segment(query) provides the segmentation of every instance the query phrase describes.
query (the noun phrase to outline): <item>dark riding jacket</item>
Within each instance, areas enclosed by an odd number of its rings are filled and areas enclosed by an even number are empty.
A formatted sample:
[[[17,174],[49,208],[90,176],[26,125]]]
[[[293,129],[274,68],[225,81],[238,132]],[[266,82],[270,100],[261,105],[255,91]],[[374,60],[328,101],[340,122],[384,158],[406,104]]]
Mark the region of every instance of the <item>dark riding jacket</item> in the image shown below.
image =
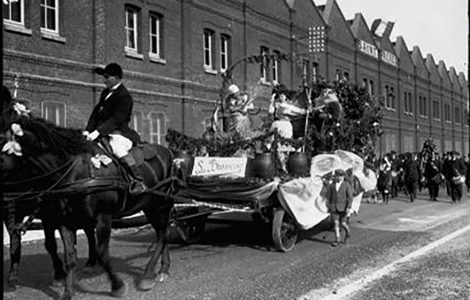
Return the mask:
[[[106,88],[101,94],[99,102],[94,109],[88,121],[86,128],[87,132],[92,132],[97,129],[101,136],[107,136],[108,134],[116,132],[129,139],[133,142],[134,145],[140,143],[140,138],[136,131],[130,128],[129,125],[131,118],[133,106],[133,101],[132,97],[125,86],[121,83],[115,90],[111,91],[111,95],[106,99],[106,96],[110,93],[110,89]]]

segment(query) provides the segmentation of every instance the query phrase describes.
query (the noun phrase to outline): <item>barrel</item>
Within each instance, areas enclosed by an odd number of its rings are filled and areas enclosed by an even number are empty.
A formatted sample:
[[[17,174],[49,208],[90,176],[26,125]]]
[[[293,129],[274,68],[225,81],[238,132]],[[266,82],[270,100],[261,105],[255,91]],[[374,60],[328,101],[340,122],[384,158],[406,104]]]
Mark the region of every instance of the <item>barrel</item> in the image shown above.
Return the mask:
[[[287,162],[287,169],[290,175],[297,176],[305,176],[308,174],[309,170],[309,165],[307,155],[303,152],[291,152],[289,155]]]
[[[266,179],[270,179],[274,177],[275,175],[275,167],[273,158],[271,153],[267,152],[269,153],[261,153],[256,155],[253,162],[253,172],[256,177],[264,178]]]

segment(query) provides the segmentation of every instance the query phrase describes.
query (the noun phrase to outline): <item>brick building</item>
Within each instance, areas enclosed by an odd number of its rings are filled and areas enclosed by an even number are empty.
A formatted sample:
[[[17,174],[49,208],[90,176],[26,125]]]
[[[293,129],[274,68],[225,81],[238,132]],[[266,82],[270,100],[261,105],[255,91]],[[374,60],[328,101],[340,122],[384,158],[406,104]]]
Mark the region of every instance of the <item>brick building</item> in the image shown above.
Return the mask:
[[[469,154],[468,99],[468,85],[464,75],[442,61],[436,62],[431,54],[423,55],[418,46],[408,48],[402,36],[395,41],[390,40],[393,23],[376,20],[369,26],[359,12],[352,20],[346,20],[335,0],[328,0],[325,5],[317,6],[310,0],[171,0],[149,1],[140,0],[36,1],[19,0],[7,5],[3,4],[4,83],[18,98],[28,102],[34,113],[65,126],[83,128],[86,121],[103,88],[102,78],[92,72],[93,67],[105,65],[110,62],[117,62],[124,68],[124,82],[136,101],[132,125],[146,141],[163,143],[167,128],[171,127],[193,136],[200,135],[218,97],[221,84],[221,73],[231,65],[237,63],[233,78],[242,88],[257,95],[256,105],[267,109],[269,93],[273,83],[283,83],[295,89],[305,76],[321,76],[329,80],[343,78],[367,86],[372,96],[384,106],[384,133],[378,146],[379,154],[393,150],[402,152],[419,150],[424,140],[433,137],[441,151],[455,150]],[[247,62],[238,63],[241,58],[262,53],[273,54],[279,53],[296,54],[290,61],[271,62],[263,66]],[[324,33],[324,50],[312,55],[310,41],[311,29]]]

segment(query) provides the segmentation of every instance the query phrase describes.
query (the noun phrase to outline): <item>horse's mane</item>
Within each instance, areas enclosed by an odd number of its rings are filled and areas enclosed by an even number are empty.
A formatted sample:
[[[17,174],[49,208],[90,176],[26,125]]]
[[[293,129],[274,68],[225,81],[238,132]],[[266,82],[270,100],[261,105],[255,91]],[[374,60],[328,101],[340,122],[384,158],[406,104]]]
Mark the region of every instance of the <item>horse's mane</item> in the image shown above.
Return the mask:
[[[42,150],[65,157],[85,153],[91,153],[93,148],[92,144],[86,140],[82,134],[82,129],[67,128],[61,127],[41,118],[22,117],[18,122],[21,126],[23,130],[31,132],[39,143],[35,143],[41,145]]]

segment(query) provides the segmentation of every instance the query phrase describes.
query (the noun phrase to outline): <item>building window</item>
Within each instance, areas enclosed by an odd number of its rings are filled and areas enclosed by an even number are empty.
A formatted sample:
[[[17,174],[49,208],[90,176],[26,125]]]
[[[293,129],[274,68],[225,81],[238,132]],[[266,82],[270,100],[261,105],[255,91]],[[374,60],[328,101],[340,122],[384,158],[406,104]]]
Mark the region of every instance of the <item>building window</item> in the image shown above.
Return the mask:
[[[151,57],[158,58],[164,58],[163,49],[163,16],[159,14],[155,13],[151,13],[149,19],[149,42],[150,40],[149,51]]]
[[[419,106],[419,110],[420,116],[425,117],[427,117],[427,106],[426,97],[422,96],[419,96],[418,98]]]
[[[125,10],[125,25],[126,39],[126,43],[125,50],[132,52],[138,52],[138,8],[128,6]]]
[[[433,100],[433,119],[440,120],[440,110],[439,101]]]
[[[389,109],[394,110],[396,106],[395,103],[395,94],[394,87],[387,85],[384,86],[385,98],[385,107]]]
[[[134,110],[132,114],[131,122],[130,123],[130,127],[136,131],[140,134],[143,134],[143,115],[141,111],[135,110]]]
[[[24,0],[19,0],[15,2],[9,1],[8,4],[3,3],[3,16],[4,20],[15,24],[24,26],[25,25],[24,20]]]
[[[280,52],[278,51],[274,51],[274,57],[272,63],[272,82],[276,84],[280,82],[279,73],[280,75],[280,62],[278,59],[279,55],[280,57]]]
[[[373,80],[369,80],[369,91],[370,95],[375,95],[375,89],[374,82]]]
[[[223,34],[222,34],[220,38],[220,67],[221,71],[226,71],[229,66],[231,62],[230,49],[231,47],[230,36]]]
[[[204,61],[204,68],[207,70],[215,70],[214,63],[213,54],[214,56],[213,48],[214,50],[214,31],[213,31],[209,29],[205,29],[203,33],[203,41]]]
[[[40,5],[41,9],[41,29],[50,32],[58,34],[59,30],[58,26],[59,22],[59,9],[58,0],[42,0]]]
[[[444,105],[444,118],[445,122],[450,123],[451,121],[451,113],[450,104],[446,103]]]
[[[166,128],[166,115],[162,112],[151,112],[149,116],[150,120],[150,143],[154,143],[162,145],[165,145],[165,138],[167,129]]]
[[[461,124],[461,116],[460,109],[459,107],[455,107],[455,114],[454,119],[456,124]]]
[[[413,113],[413,109],[412,94],[409,92],[405,91],[403,94],[404,98],[404,113],[412,115]]]
[[[266,82],[268,81],[268,60],[269,50],[267,47],[261,46],[260,49],[260,54],[262,57],[262,58],[260,66],[260,77],[261,81]]]
[[[41,103],[42,118],[43,118],[59,126],[65,127],[66,125],[66,108],[64,103],[57,102],[51,101],[45,101]]]

